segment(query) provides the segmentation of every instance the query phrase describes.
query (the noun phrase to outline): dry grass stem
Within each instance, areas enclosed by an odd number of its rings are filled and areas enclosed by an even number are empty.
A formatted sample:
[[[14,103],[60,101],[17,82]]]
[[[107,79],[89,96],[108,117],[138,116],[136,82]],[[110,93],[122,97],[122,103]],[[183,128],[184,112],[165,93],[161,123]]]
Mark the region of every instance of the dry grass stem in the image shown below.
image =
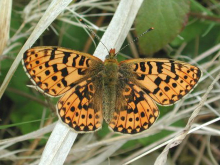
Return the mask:
[[[11,16],[12,4],[12,0],[1,0],[0,3],[0,16],[1,14],[0,21],[0,28],[1,26],[0,35],[0,39],[1,37],[0,44],[0,54],[1,56],[3,52],[6,47],[9,37],[10,27]]]

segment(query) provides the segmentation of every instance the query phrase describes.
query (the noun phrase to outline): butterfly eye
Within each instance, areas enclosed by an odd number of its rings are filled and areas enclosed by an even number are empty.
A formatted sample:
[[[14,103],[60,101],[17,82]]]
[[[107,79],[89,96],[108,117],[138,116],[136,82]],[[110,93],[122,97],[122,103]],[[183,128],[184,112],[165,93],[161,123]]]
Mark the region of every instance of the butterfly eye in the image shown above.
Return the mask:
[[[106,55],[105,59],[109,59],[111,57],[108,55]]]

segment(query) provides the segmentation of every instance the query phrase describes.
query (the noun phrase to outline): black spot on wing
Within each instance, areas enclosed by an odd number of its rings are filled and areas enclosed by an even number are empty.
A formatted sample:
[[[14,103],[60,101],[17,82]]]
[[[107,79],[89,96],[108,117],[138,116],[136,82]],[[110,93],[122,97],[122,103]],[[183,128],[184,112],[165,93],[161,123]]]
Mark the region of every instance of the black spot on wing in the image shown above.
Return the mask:
[[[76,59],[80,57],[79,56],[78,53],[73,59],[72,66],[75,67],[76,65]]]
[[[28,56],[27,57],[27,52],[28,52],[27,50],[24,54],[23,59],[26,60]]]
[[[154,82],[158,87],[162,81],[163,80],[159,77],[157,77],[154,81]]]
[[[63,68],[61,71],[61,75],[64,77],[68,75],[68,71],[67,68]]]
[[[78,74],[81,75],[85,75],[87,70],[85,69],[78,69]]]
[[[139,80],[144,80],[145,79],[145,75],[143,74],[139,75],[141,76],[137,75],[136,74],[136,78]]]
[[[140,62],[140,68],[142,72],[145,72],[146,71],[145,62]]]
[[[138,68],[138,64],[136,62],[134,71],[136,71]]]
[[[162,67],[163,63],[161,62],[156,62],[157,70],[158,73],[162,73],[163,65]]]
[[[171,71],[172,73],[176,73],[175,69],[175,65],[173,60],[169,60],[171,64]]]
[[[57,64],[53,64],[55,65],[52,65],[53,69],[54,72],[58,72]]]
[[[86,62],[86,66],[89,67],[89,63],[90,59],[87,59]]]
[[[49,61],[47,61],[46,63],[45,61],[45,66],[46,68],[49,67]]]
[[[70,58],[70,53],[68,52],[64,52],[63,63],[64,64],[66,64],[68,61],[69,56]]]
[[[63,78],[61,81],[64,86],[67,87],[67,81]]]
[[[46,74],[48,76],[50,73],[49,69],[48,71],[47,69],[45,72],[45,76]]]
[[[149,70],[148,74],[152,74],[152,66],[150,62],[147,62],[148,68],[149,66]]]
[[[159,87],[157,88],[153,91],[153,94],[157,94],[160,89]]]
[[[57,76],[53,76],[52,79],[54,81],[56,81],[57,80]]]
[[[81,58],[79,62],[79,66],[83,66],[85,59],[84,55],[83,57],[82,55]]]
[[[53,48],[53,49],[50,56],[50,60],[53,60],[55,57],[55,52],[57,49],[58,48]]]
[[[179,78],[179,76],[177,74],[174,79],[174,80],[178,80]]]
[[[169,84],[171,77],[167,75],[166,79],[164,80],[167,84],[168,82]]]

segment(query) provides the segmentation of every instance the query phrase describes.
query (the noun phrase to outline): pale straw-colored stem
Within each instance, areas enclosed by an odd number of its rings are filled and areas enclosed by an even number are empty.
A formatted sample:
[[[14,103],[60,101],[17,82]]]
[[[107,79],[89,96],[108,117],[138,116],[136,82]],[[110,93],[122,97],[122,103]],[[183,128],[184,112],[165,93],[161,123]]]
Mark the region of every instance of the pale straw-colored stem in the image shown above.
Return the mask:
[[[11,14],[12,4],[12,0],[0,0],[0,16],[1,14],[0,21],[0,28],[1,26],[0,34],[1,38],[0,43],[0,55],[2,55],[2,53],[5,48],[8,41],[10,28]]]

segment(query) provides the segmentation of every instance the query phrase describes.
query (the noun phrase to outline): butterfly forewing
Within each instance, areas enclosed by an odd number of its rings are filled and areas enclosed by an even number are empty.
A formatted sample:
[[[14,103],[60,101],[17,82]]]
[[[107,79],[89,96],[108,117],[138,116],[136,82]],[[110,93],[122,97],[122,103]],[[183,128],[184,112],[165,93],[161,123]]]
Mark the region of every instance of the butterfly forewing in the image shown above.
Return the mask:
[[[158,103],[162,105],[169,105],[174,103],[180,99],[188,93],[197,83],[201,75],[200,69],[192,65],[183,62],[165,59],[135,59],[131,60],[127,60],[120,63],[120,72],[125,72],[124,77],[130,77],[131,81],[139,86],[153,99]]]
[[[98,73],[103,67],[103,62],[99,59],[88,54],[64,48],[56,47],[35,47],[28,50],[24,53],[23,64],[26,71],[32,80],[43,92],[52,96],[58,96],[64,93],[74,86],[78,83]]]

